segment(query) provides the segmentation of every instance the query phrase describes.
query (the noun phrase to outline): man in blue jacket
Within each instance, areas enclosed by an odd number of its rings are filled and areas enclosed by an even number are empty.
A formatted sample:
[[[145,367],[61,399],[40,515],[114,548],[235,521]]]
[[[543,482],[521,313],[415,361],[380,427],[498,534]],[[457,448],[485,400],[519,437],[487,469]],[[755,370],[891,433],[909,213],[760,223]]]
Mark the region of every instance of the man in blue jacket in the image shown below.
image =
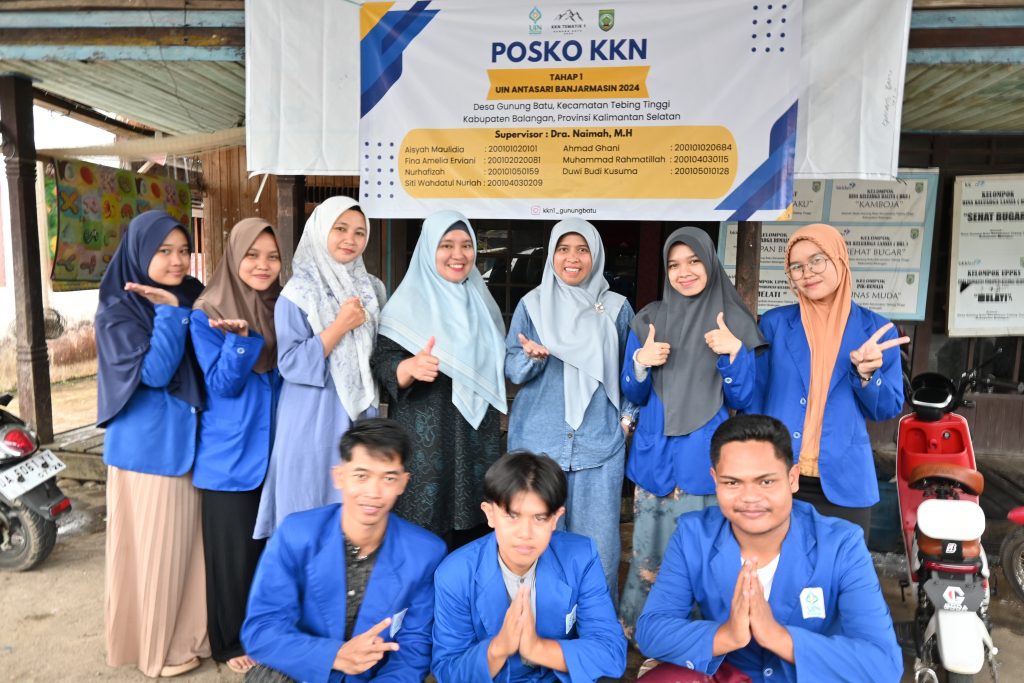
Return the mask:
[[[799,481],[799,466],[794,466],[790,435],[782,423],[765,415],[738,415],[721,424],[711,440],[711,462],[719,506],[681,516],[637,628],[637,642],[644,655],[665,662],[640,680],[653,683],[663,679],[682,682],[714,680],[791,681],[898,681],[902,674],[902,656],[861,529],[843,520],[819,515],[810,504],[792,500]],[[701,619],[690,618],[694,603],[699,607]]]
[[[403,465],[410,449],[409,436],[399,424],[391,420],[375,418],[357,421],[340,440],[341,462],[332,469],[334,484],[341,491],[344,502],[290,515],[272,536],[261,559],[252,585],[242,637],[247,653],[260,664],[247,674],[246,681],[376,682],[422,681],[429,669],[433,615],[433,574],[445,553],[445,544],[436,536],[389,513],[410,478]]]
[[[566,477],[554,459],[518,451],[501,457],[485,472],[483,510],[494,532],[453,552],[440,566],[435,577],[435,606],[433,672],[439,683],[464,683],[497,680],[509,683],[558,681],[576,683],[590,683],[601,678],[622,676],[626,661],[626,641],[617,620],[594,541],[580,535],[554,531],[567,497]]]

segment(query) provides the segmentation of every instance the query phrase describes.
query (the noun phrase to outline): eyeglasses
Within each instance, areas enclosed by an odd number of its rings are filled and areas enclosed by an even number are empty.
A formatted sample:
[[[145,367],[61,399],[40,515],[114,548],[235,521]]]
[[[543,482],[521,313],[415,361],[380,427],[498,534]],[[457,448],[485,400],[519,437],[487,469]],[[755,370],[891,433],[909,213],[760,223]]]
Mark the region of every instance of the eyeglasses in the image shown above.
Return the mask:
[[[811,257],[806,264],[793,264],[788,267],[787,272],[790,279],[795,280],[803,278],[807,273],[805,269],[809,270],[812,274],[821,274],[825,269],[830,260],[824,254],[818,253]]]

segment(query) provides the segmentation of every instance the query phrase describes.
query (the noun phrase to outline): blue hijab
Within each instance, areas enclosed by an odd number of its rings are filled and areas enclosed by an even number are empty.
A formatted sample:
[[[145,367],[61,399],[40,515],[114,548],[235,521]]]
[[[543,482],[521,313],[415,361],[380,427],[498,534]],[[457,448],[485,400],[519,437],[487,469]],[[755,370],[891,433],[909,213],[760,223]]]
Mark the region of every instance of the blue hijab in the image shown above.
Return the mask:
[[[125,283],[131,282],[166,289],[176,296],[181,307],[190,308],[203,289],[202,282],[188,275],[180,284],[171,288],[160,285],[148,278],[149,263],[168,234],[176,228],[185,232],[191,250],[191,240],[186,229],[166,212],[153,210],[142,213],[132,220],[101,280],[99,303],[95,319],[95,330],[98,360],[98,426],[104,427],[124,408],[141,381],[143,360],[150,348],[155,312],[154,305],[142,296],[124,290]],[[186,336],[185,353],[167,388],[171,395],[197,408],[202,407],[201,372],[192,350],[190,337]]]
[[[474,254],[477,250],[476,236],[466,218],[456,211],[440,211],[426,218],[405,277],[381,312],[379,334],[393,340],[413,355],[425,346],[430,337],[436,337],[433,353],[440,361],[440,371],[452,379],[452,403],[475,430],[484,418],[488,404],[502,413],[507,411],[504,376],[505,328],[501,313],[475,265],[471,262],[468,277],[461,283],[448,282],[437,272],[435,258],[439,243],[448,230],[458,224],[464,225],[473,242]]]

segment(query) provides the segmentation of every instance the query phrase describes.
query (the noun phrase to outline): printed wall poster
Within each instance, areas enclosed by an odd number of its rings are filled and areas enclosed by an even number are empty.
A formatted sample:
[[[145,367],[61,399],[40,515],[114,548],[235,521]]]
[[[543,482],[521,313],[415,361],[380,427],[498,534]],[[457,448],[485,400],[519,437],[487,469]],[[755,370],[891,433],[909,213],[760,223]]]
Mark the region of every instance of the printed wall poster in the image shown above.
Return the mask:
[[[955,184],[953,208],[953,236],[951,254],[948,327],[950,336],[1014,336],[1024,334],[1024,175],[958,176]]]
[[[938,179],[938,171],[901,170],[897,181],[852,180],[836,181],[796,180],[792,220],[784,222],[764,222],[762,226],[760,274],[759,313],[796,302],[784,269],[785,252],[790,235],[802,226],[813,223],[827,223],[837,228],[843,235],[848,247],[853,278],[852,294],[855,301],[891,319],[911,321],[924,320]],[[719,255],[731,277],[735,277],[737,234],[736,222],[723,222],[720,228]]]

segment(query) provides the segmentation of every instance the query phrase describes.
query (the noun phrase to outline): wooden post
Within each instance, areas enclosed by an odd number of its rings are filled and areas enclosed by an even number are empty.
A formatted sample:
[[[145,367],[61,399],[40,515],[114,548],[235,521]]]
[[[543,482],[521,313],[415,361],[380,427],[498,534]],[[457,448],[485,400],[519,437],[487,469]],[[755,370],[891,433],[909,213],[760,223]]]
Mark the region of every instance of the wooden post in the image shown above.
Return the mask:
[[[39,230],[37,222],[36,189],[35,185],[36,169],[33,116],[33,92],[30,78],[17,74],[0,75],[0,127],[2,131],[2,151],[5,158],[10,202],[13,271],[16,315],[16,352],[18,393],[21,417],[34,429],[43,444],[53,441],[53,427],[48,356],[44,327]]]
[[[288,176],[282,175],[276,177],[277,183],[277,227],[282,263],[282,281],[286,282],[290,277],[292,270],[292,258],[302,233],[305,221],[305,176]]]
[[[736,288],[747,307],[756,318],[758,309],[759,280],[762,222],[742,221],[738,224],[737,254],[736,265]]]

